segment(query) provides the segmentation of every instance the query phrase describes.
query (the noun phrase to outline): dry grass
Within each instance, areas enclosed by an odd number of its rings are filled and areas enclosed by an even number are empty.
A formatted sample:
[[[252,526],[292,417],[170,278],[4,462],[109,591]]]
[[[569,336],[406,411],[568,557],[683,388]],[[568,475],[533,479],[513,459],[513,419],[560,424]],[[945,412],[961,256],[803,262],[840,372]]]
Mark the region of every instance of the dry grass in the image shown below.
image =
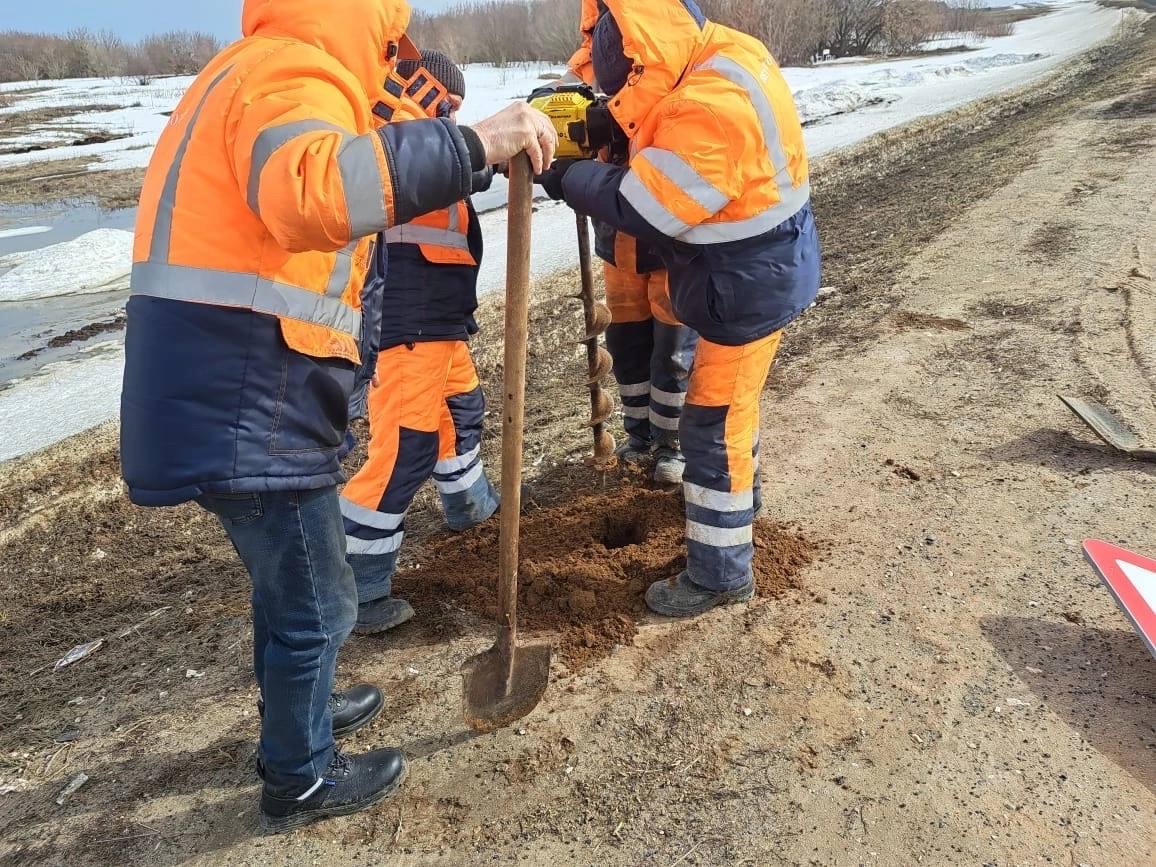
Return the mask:
[[[54,200],[73,199],[92,201],[104,208],[114,209],[134,206],[138,200],[144,173],[144,169],[131,169],[104,171],[89,170],[94,161],[84,157],[61,160],[41,161],[0,168],[0,205],[36,204]]]

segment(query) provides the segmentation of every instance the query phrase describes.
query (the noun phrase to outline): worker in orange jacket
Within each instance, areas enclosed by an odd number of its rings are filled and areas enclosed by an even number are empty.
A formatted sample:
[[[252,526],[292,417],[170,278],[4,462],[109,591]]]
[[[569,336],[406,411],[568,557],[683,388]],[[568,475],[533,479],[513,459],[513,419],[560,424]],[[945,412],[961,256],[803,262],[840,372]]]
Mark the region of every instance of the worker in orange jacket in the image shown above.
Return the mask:
[[[655,246],[667,267],[674,315],[700,334],[679,434],[686,461],[683,490],[686,506],[687,567],[675,578],[654,583],[646,593],[647,605],[667,616],[694,616],[719,605],[748,600],[753,595],[753,519],[760,507],[757,473],[760,396],[785,327],[816,299],[821,262],[818,237],[810,205],[808,166],[801,126],[790,89],[764,45],[752,37],[708,21],[693,0],[584,0],[585,40],[594,76],[610,98],[610,111],[629,139],[629,168],[592,161],[558,161],[539,181],[552,197],[565,199],[572,207]]]
[[[264,779],[259,815],[264,828],[274,832],[366,808],[397,790],[405,774],[405,758],[394,748],[345,757],[333,740],[364,725],[382,709],[381,693],[367,684],[339,694],[333,691],[337,652],[355,623],[357,597],[336,488],[350,392],[360,355],[361,303],[372,236],[468,197],[474,172],[524,151],[539,165],[552,154],[556,138],[548,119],[521,102],[468,129],[441,118],[378,126],[373,111],[399,55],[418,56],[404,35],[410,12],[405,0],[244,0],[241,39],[221,51],[189,86],[158,142],[145,177],[136,224],[121,412],[121,458],[130,497],[140,505],[167,506],[193,500],[217,516],[249,572],[252,588],[254,663],[263,717],[257,763]]]
[[[462,531],[489,518],[498,508],[498,495],[486,476],[479,452],[486,404],[467,342],[476,331],[477,280],[482,251],[482,230],[469,197],[450,206],[384,232],[378,250],[388,254],[388,268],[376,257],[363,296],[381,309],[374,343],[365,361],[376,371],[376,385],[368,390],[367,408],[370,430],[367,461],[344,489],[341,499],[348,557],[357,581],[359,607],[355,633],[380,633],[411,619],[414,611],[407,601],[390,595],[407,511],[420,486],[432,477],[451,530]],[[398,105],[391,109],[391,120],[414,114],[455,119],[465,97],[465,77],[444,53],[423,49],[421,60],[398,63]],[[474,175],[472,187],[474,193],[488,189],[494,172],[488,168]]]
[[[652,478],[661,485],[680,485],[686,463],[679,444],[678,429],[689,380],[689,369],[697,341],[695,332],[678,321],[671,306],[666,268],[654,247],[602,220],[593,220],[595,238],[594,251],[603,264],[606,301],[613,317],[605,335],[621,400],[626,438],[615,451],[620,459],[638,466],[653,462]],[[569,60],[568,70],[559,83],[583,82],[600,91],[592,60],[591,37],[600,12],[597,2],[583,5],[581,26],[582,43]],[[618,165],[626,165],[629,154],[607,151],[601,158]]]

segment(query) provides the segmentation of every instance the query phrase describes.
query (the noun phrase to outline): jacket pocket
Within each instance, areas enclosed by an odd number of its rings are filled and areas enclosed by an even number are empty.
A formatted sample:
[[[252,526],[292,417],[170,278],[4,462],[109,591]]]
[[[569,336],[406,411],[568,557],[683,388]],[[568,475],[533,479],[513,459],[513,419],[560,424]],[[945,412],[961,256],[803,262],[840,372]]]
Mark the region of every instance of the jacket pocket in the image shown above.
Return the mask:
[[[316,358],[286,348],[283,354],[279,387],[275,402],[269,440],[269,454],[273,455],[334,450],[341,446],[348,423],[348,409],[356,372],[353,363],[335,358]]]
[[[735,307],[733,283],[724,276],[711,276],[707,282],[706,301],[707,315],[714,324],[721,325],[728,323],[733,316]]]

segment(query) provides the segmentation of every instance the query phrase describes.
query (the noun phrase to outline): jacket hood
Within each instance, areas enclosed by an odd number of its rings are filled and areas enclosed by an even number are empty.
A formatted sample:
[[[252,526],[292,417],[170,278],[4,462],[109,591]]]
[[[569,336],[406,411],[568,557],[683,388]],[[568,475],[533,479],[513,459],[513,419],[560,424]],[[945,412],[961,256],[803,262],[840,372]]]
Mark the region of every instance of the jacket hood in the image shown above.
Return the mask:
[[[363,84],[368,95],[378,92],[397,58],[390,56],[390,44],[400,44],[412,13],[406,0],[244,0],[242,19],[242,35],[290,38],[315,46],[335,58]]]
[[[649,113],[661,100],[672,92],[688,67],[706,44],[708,22],[693,0],[600,0],[593,0],[596,5],[604,5],[616,21],[621,32],[624,52],[635,64],[624,88],[611,101],[611,111],[628,135],[633,135]],[[584,22],[591,11],[588,7],[584,12]]]

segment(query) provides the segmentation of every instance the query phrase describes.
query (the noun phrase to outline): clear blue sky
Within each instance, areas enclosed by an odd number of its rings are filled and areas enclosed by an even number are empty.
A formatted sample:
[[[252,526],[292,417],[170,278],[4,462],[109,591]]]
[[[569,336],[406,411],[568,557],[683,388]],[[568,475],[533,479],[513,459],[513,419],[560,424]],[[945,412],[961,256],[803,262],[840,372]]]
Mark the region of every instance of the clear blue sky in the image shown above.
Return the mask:
[[[63,32],[80,26],[93,30],[109,29],[127,39],[134,40],[152,33],[176,29],[208,31],[227,41],[239,36],[241,0],[87,0],[56,0],[46,3],[11,0],[3,0],[4,9],[0,25],[4,29],[32,31]],[[411,6],[429,11],[452,5],[451,0],[410,0]]]

